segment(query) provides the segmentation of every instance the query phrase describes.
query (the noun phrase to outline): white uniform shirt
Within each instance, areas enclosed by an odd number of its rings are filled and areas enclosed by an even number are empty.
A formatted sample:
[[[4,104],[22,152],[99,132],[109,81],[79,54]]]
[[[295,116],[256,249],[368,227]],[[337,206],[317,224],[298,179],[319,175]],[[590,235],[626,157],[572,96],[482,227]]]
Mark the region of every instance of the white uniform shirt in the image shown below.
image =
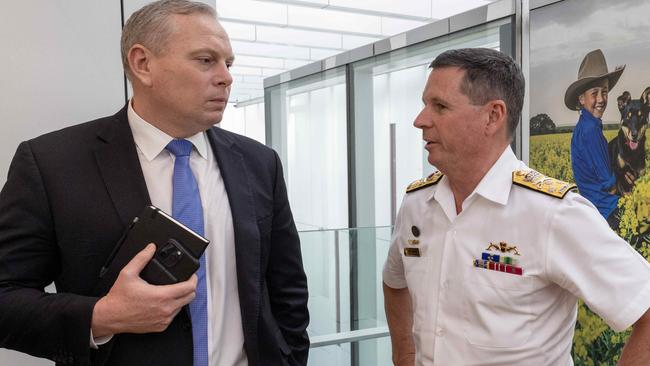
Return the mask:
[[[454,198],[446,176],[434,185],[406,194],[398,215],[391,245],[383,274],[384,283],[393,288],[409,288],[413,309],[417,365],[573,365],[570,354],[577,312],[577,299],[581,298],[615,330],[620,331],[632,325],[650,307],[650,267],[645,259],[615,233],[589,201],[572,191],[560,199],[512,183],[512,171],[529,168],[519,161],[508,147],[463,204],[461,213],[456,215]],[[504,254],[486,250],[491,243],[501,243],[516,247],[520,255],[505,254],[515,259],[524,275],[518,275],[474,267],[474,259],[482,259],[482,253]],[[421,257],[405,256],[404,249],[418,247]],[[420,240],[416,246],[412,240]]]
[[[244,340],[237,283],[233,221],[225,186],[215,157],[205,133],[200,133],[186,139],[193,143],[194,148],[190,156],[190,166],[199,187],[204,217],[205,236],[210,242],[206,250],[206,266],[208,298],[208,346],[210,365],[224,365],[243,366],[248,364],[244,346]],[[139,158],[152,204],[170,215],[172,211],[172,179],[175,156],[164,148],[173,138],[147,122],[137,115],[129,102],[128,118],[135,142]]]

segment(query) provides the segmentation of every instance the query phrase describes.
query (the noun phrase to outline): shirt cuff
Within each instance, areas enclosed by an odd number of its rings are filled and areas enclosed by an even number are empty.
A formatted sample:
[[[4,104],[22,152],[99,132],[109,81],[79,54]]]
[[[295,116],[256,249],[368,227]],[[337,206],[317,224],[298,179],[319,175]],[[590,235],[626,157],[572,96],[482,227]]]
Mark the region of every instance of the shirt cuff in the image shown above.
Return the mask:
[[[90,347],[93,349],[98,349],[98,346],[102,345],[107,343],[112,339],[113,335],[98,337],[97,338],[93,337],[92,328],[90,331]]]
[[[650,282],[649,282],[625,309],[619,312],[617,316],[608,323],[615,332],[620,332],[635,324],[637,320],[641,318],[650,307]]]
[[[402,289],[407,287],[407,283],[403,276],[400,276],[390,272],[388,269],[384,268],[382,275],[383,279],[383,282],[389,287],[395,289]]]

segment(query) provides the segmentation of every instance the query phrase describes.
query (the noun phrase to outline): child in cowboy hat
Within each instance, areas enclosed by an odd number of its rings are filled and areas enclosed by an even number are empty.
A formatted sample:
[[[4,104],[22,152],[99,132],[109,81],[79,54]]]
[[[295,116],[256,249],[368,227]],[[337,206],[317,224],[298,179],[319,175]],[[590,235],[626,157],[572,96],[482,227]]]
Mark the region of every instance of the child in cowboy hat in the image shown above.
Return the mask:
[[[573,174],[580,193],[595,205],[603,217],[607,219],[613,228],[618,227],[615,213],[619,196],[615,194],[615,187],[616,179],[610,165],[607,142],[603,134],[602,119],[608,101],[608,93],[616,84],[626,66],[617,67],[614,71],[609,73],[604,55],[599,48],[588,53],[583,59],[578,72],[578,79],[567,88],[564,99],[567,108],[581,112],[572,136],[571,147],[571,155]]]

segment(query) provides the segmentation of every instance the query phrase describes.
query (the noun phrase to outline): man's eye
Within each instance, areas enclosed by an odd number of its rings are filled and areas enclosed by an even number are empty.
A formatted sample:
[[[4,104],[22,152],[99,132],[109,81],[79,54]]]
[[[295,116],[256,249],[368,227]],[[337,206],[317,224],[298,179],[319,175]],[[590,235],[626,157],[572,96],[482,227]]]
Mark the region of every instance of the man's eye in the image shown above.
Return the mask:
[[[209,58],[205,57],[204,58],[200,58],[198,59],[200,63],[205,64],[209,64],[213,61]]]

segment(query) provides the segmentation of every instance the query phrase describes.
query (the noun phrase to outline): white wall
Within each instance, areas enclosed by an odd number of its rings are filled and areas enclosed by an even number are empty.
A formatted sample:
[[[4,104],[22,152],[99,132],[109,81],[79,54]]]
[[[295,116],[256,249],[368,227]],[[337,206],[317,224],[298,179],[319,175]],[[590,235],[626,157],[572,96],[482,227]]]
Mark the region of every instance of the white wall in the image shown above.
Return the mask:
[[[119,1],[92,2],[81,0],[53,1],[23,0],[5,3],[0,12],[0,43],[4,46],[0,63],[0,120],[2,131],[0,135],[0,183],[4,184],[9,164],[18,144],[22,141],[53,130],[116,112],[124,102],[123,80],[119,55],[119,42],[121,23]]]
[[[18,144],[22,141],[56,129],[114,113],[124,104],[123,77],[119,53],[119,40],[121,28],[120,1],[98,1],[72,0],[60,1],[22,0],[3,3],[0,13],[0,42],[2,49],[0,66],[0,185],[4,185],[10,161]],[[0,365],[17,365],[26,366],[49,365],[54,363],[15,352],[0,349]]]

